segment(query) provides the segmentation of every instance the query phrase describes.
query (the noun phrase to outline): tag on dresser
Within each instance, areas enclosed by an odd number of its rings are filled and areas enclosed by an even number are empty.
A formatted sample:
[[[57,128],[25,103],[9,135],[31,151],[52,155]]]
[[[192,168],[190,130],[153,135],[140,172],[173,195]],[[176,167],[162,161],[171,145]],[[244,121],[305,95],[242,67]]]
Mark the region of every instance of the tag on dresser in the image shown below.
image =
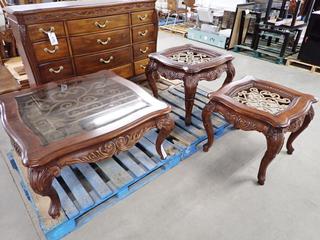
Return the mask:
[[[51,44],[52,46],[57,45],[58,45],[58,41],[55,33],[53,32],[48,32],[48,36]]]
[[[61,84],[61,92],[63,92],[67,91],[68,87],[68,85],[66,84]]]

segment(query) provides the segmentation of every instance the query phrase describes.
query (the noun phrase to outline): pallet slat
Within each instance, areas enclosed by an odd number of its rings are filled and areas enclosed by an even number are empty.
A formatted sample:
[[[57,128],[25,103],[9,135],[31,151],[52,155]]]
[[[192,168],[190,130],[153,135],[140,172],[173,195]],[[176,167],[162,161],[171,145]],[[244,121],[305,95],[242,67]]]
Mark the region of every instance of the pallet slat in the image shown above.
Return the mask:
[[[112,193],[112,191],[101,178],[92,167],[88,164],[86,163],[82,163],[84,164],[77,164],[75,165],[79,170],[86,178],[92,187],[96,192],[100,198],[104,198],[110,196]]]
[[[85,210],[86,209],[90,208],[94,203],[92,199],[83,186],[70,167],[64,167],[61,172],[61,176],[75,198],[81,209]]]
[[[133,177],[126,172],[113,158],[111,158],[95,164],[99,165],[98,166],[112,182],[117,188],[120,188],[130,183],[133,179]]]
[[[120,160],[129,170],[133,172],[133,173],[136,177],[140,177],[146,173],[146,171],[140,166],[129,156],[127,152],[122,152],[117,155],[116,154],[116,158]]]
[[[64,209],[65,213],[69,219],[73,218],[79,214],[79,212],[78,210],[72,201],[59,183],[55,178],[52,184],[58,194],[62,204],[62,208]]]
[[[150,159],[145,153],[141,151],[138,147],[134,146],[133,148],[129,149],[130,154],[132,154],[135,158],[141,162],[141,164],[149,170],[151,170],[155,168],[157,164]]]

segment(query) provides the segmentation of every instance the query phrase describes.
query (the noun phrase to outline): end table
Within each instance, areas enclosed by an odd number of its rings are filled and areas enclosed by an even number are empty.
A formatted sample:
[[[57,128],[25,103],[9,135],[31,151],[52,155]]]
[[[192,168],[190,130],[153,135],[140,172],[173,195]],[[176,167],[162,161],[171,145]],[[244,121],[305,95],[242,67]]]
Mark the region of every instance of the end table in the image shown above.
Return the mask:
[[[158,98],[158,93],[156,83],[160,76],[170,79],[178,79],[183,80],[185,91],[185,100],[186,114],[185,121],[186,125],[191,125],[191,117],[194,100],[198,83],[201,80],[213,81],[220,77],[223,72],[227,72],[227,76],[223,84],[224,85],[231,82],[233,80],[235,73],[235,69],[232,63],[233,57],[229,54],[224,55],[212,50],[196,47],[190,44],[185,45],[168,49],[162,52],[152,53],[149,56],[150,60],[148,65],[146,68],[146,74],[151,88],[155,97]]]
[[[292,143],[310,123],[314,116],[314,112],[312,104],[317,102],[316,98],[310,95],[302,93],[268,81],[257,80],[252,77],[247,77],[239,81],[236,81],[222,88],[216,92],[209,94],[210,101],[203,110],[202,115],[203,122],[208,135],[208,141],[203,148],[207,152],[213,143],[213,128],[210,120],[212,112],[219,112],[229,122],[236,128],[248,131],[258,131],[265,135],[267,142],[267,149],[261,161],[258,176],[258,184],[263,185],[265,181],[267,168],[271,162],[281,150],[285,139],[284,133],[291,132],[286,145],[288,154],[292,154],[294,150]]]

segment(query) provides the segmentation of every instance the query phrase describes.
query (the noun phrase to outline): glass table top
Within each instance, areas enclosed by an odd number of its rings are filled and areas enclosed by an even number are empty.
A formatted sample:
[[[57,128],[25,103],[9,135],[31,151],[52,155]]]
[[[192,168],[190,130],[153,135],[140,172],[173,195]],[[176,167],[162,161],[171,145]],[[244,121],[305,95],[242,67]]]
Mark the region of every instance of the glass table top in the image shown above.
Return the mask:
[[[115,124],[119,119],[129,116],[142,109],[147,108],[150,104],[138,95],[133,89],[118,81],[102,77],[89,81],[80,81],[63,84],[51,89],[46,89],[36,90],[30,93],[16,97],[20,115],[25,124],[41,139],[41,143],[44,145],[75,135],[111,124]]]
[[[263,111],[268,112],[274,115],[275,115],[283,111],[288,108],[292,101],[288,98],[280,96],[278,93],[274,93],[267,90],[255,88],[256,87],[251,87],[251,88],[237,92],[233,98],[235,100],[240,103],[244,104],[250,107]]]
[[[174,61],[180,63],[189,64],[187,65],[192,65],[209,62],[214,60],[215,58],[203,53],[198,53],[191,50],[184,50],[186,51],[182,51],[172,54],[169,58]]]

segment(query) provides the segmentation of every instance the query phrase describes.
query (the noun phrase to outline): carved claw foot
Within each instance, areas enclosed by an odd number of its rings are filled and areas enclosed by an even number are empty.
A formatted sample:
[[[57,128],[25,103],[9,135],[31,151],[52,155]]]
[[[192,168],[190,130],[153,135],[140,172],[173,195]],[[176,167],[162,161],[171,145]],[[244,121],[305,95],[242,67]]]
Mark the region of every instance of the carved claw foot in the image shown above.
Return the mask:
[[[52,218],[58,218],[60,215],[61,203],[58,195],[54,188],[52,187],[52,183],[54,178],[59,175],[60,171],[60,168],[56,166],[51,166],[53,167],[44,167],[30,168],[28,174],[29,172],[29,181],[31,186],[35,193],[40,194],[40,195],[49,197],[51,201],[48,213]]]
[[[292,145],[294,141],[308,126],[312,120],[314,116],[314,111],[312,106],[309,111],[305,117],[305,118],[301,127],[296,131],[292,133],[291,133],[289,137],[286,145],[287,149],[287,154],[291,155],[294,151],[294,149]]]
[[[161,158],[161,159],[165,159],[167,155],[162,145],[162,144],[164,141],[169,135],[174,128],[175,124],[173,120],[170,117],[169,119],[169,115],[164,118],[157,120],[156,125],[159,130],[160,130],[156,141],[156,149]]]
[[[151,60],[147,66],[145,71],[149,85],[152,91],[155,98],[159,98],[158,91],[156,84],[157,80],[159,79],[159,75],[157,71],[157,66],[156,62]]]
[[[216,104],[215,103],[210,101],[204,108],[202,112],[202,118],[203,124],[207,134],[208,140],[208,141],[205,145],[204,143],[203,150],[204,152],[208,152],[214,141],[214,131],[211,120],[211,116],[215,109]]]
[[[266,135],[267,143],[267,149],[261,161],[258,174],[258,184],[263,185],[264,185],[266,179],[266,175],[267,169],[269,165],[276,156],[281,150],[284,143],[284,138],[285,140],[284,134],[282,131],[282,129],[278,130],[274,129],[270,129]]]

